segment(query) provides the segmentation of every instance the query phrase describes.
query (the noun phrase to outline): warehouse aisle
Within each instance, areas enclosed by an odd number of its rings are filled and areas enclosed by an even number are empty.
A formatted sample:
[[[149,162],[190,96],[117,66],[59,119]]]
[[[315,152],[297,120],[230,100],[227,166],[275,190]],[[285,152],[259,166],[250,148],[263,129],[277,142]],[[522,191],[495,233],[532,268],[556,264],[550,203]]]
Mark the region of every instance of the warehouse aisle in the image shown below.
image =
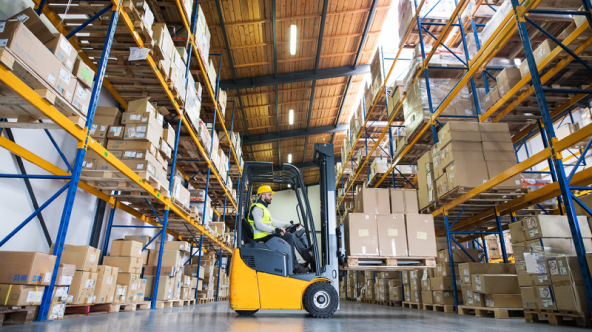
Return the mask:
[[[563,326],[556,327],[545,324],[529,324],[520,319],[506,320],[449,314],[412,309],[407,309],[348,302],[343,303],[340,310],[331,319],[315,319],[307,317],[305,311],[265,311],[257,313],[254,317],[239,317],[229,309],[227,301],[191,307],[172,308],[160,310],[150,310],[67,319],[48,323],[35,323],[24,326],[15,325],[2,327],[2,331],[49,331],[83,331],[87,332],[112,331],[212,331],[220,332],[229,331],[235,332],[242,331],[309,332],[317,331],[348,332],[381,331],[403,331],[407,332],[442,331],[460,331],[477,328],[480,332],[493,331],[503,331],[510,328],[518,329],[522,332],[539,331],[564,331],[572,328]]]

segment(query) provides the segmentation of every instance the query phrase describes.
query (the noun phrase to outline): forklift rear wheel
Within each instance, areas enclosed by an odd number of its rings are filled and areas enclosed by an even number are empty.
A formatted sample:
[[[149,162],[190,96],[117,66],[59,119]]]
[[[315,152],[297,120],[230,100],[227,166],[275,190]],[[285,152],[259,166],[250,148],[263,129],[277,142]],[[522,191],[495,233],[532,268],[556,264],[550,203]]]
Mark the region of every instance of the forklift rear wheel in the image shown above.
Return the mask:
[[[338,293],[330,282],[320,281],[312,284],[306,290],[303,297],[303,304],[306,311],[315,318],[328,318],[336,311],[339,303]]]
[[[255,314],[258,310],[235,310],[238,315],[243,316],[251,316]]]

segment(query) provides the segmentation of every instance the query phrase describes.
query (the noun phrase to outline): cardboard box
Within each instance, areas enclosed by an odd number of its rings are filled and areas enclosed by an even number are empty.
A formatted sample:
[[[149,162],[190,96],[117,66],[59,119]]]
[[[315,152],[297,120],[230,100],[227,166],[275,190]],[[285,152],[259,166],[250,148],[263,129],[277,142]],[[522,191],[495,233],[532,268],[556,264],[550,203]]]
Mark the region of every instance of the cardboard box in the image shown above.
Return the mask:
[[[126,140],[127,141],[115,140],[108,140],[107,144],[107,148],[109,151],[116,150],[132,151],[147,150],[154,156],[157,154],[157,149],[155,145],[149,142],[132,141]],[[138,236],[145,238],[148,236]],[[149,241],[148,239],[144,245]],[[125,239],[128,239],[127,235]]]
[[[376,221],[376,215],[364,213],[349,213],[344,222],[346,231],[345,232],[345,244],[348,255],[379,255],[377,226]]]
[[[116,285],[115,302],[126,302],[127,286],[128,285]]]
[[[98,261],[100,257],[101,251],[93,247],[84,245],[79,246],[77,245],[72,245],[64,244],[64,246],[61,259],[61,263],[68,264],[72,264],[76,265],[76,270],[78,271],[97,272]],[[53,244],[52,246],[49,252],[53,252]]]
[[[106,265],[117,267],[119,268],[119,273],[141,273],[143,264],[141,258],[135,257],[121,257],[105,256],[103,263]]]
[[[385,189],[363,188],[355,197],[355,209],[357,213],[387,214],[391,213],[390,200],[389,190]]]
[[[136,241],[130,240],[122,240],[120,239],[112,241],[110,253],[110,257],[131,257],[142,258],[142,243]]]
[[[480,293],[477,293],[473,291],[473,306],[480,307],[485,307],[485,305],[484,294]]]
[[[142,244],[142,247],[146,246],[150,241],[152,238],[151,236],[143,235],[127,235],[123,238],[125,238],[125,240],[131,240],[139,242]]]
[[[95,289],[95,303],[113,303],[115,299],[117,287],[117,278],[119,269],[117,267],[113,267],[104,265],[99,265],[97,269],[97,281]]]
[[[43,295],[45,288],[44,286],[22,285],[4,284],[0,284],[0,301],[3,305],[14,306],[36,305],[40,305]],[[67,294],[67,286],[66,289],[66,296]]]
[[[190,265],[185,265],[184,268],[184,274],[193,277],[197,277],[200,279],[204,279],[204,269],[202,268],[199,269],[199,278],[197,274],[198,266],[200,266],[196,264],[192,264]]]
[[[93,123],[90,129],[90,133],[91,137],[96,138],[106,138],[108,134],[108,131],[109,125],[96,123]]]
[[[52,302],[48,311],[48,315],[47,319],[50,320],[58,320],[63,319],[64,311],[65,313],[66,302],[64,301],[62,302]]]
[[[51,255],[33,252],[0,251],[0,283],[26,285],[50,285],[56,257]]]
[[[535,215],[533,216],[525,217],[522,221],[526,231],[526,236],[528,240],[540,238],[547,238],[551,237],[558,238],[566,238],[571,237],[571,232],[567,216],[557,215]],[[588,219],[584,216],[578,216],[578,221],[582,238],[588,238],[592,237],[592,233],[588,224]]]
[[[67,286],[71,285],[72,279],[74,275],[76,270],[76,266],[72,264],[60,264],[56,278],[55,286]]]
[[[389,193],[391,205],[391,209],[390,213],[397,214],[406,214],[410,213],[415,214],[419,211],[417,191],[414,189],[389,189]]]
[[[125,127],[123,126],[109,126],[109,129],[107,134],[107,138],[112,139],[123,139]]]
[[[486,95],[484,99],[485,105],[486,110],[488,110],[500,99],[500,95],[498,90],[496,86],[495,88],[489,90],[491,91]]]
[[[470,161],[463,160],[452,162],[446,169],[446,174],[448,178],[448,186],[450,191],[458,187],[476,187],[488,181],[489,178],[485,161],[481,160],[476,160]]]
[[[436,291],[440,291],[451,290],[453,289],[452,278],[450,277],[436,277],[430,279],[430,289]]]
[[[127,291],[125,297],[125,302],[130,302],[134,301],[134,297],[139,291],[142,283],[140,277],[140,273],[124,273],[120,272],[117,277],[117,285],[127,285]]]
[[[59,69],[57,82],[55,86],[56,90],[69,102],[71,103],[73,99],[73,95],[74,95],[77,82],[76,77],[70,73],[70,72],[63,64]]]
[[[500,72],[497,77],[497,88],[499,92],[500,97],[505,95],[516,85],[521,81],[522,77],[521,73],[519,68],[506,68]]]
[[[538,305],[537,300],[537,294],[534,292],[537,291],[534,287],[520,287],[522,302],[522,307],[526,309],[543,309]]]
[[[459,263],[459,272],[462,276],[461,280],[463,283],[472,284],[471,275],[478,274],[516,274],[516,268],[515,264],[491,263],[480,263],[470,262],[468,263]]]
[[[156,127],[146,124],[127,125],[125,125],[124,140],[137,140],[151,143],[156,146],[160,145],[159,144],[162,133],[162,129],[154,128]]]
[[[84,86],[88,88],[92,88],[94,77],[96,72],[87,65],[80,59],[76,59],[72,73],[77,77],[80,83]]]
[[[492,179],[496,176],[504,172],[510,168],[516,165],[516,161],[486,161],[487,167],[488,178]],[[523,188],[522,181],[520,175],[516,175],[504,181],[496,186],[496,188]]]
[[[79,110],[85,115],[87,114],[90,103],[91,95],[91,91],[79,82],[77,81],[75,92],[72,101],[72,105],[76,107]]]
[[[177,271],[177,267],[173,266],[161,266],[160,275],[163,276],[174,276],[176,271]],[[152,276],[156,275],[157,266],[144,265],[144,270],[143,275],[146,276]]]
[[[162,256],[162,262],[161,266],[182,266],[181,253],[177,250],[172,250],[164,249]],[[158,265],[159,254],[159,250],[155,249],[149,249],[149,260],[147,265],[156,266]]]
[[[482,142],[482,147],[485,161],[488,162],[496,161],[507,162],[512,162],[516,163],[516,157],[513,145],[511,141],[498,141],[494,142]]]
[[[454,263],[473,262],[479,262],[479,249],[452,249],[453,261]],[[448,249],[438,251],[437,262],[440,263],[448,263],[450,255]]]
[[[523,308],[522,297],[520,294],[485,294],[484,297],[486,307],[505,308]]]
[[[463,283],[460,287],[464,305],[473,305],[473,296],[472,285]]]
[[[120,125],[122,114],[117,107],[111,107],[97,106],[93,123],[97,123],[111,125],[116,125],[114,126]],[[117,150],[119,149],[114,149]]]
[[[409,256],[426,257],[436,257],[437,251],[435,238],[434,221],[432,215],[416,214],[407,214],[406,217],[407,241],[408,245]]]
[[[97,278],[97,273],[93,272],[76,271],[74,276],[70,288],[67,304],[87,304],[94,303],[95,299],[95,290]]]
[[[435,270],[435,277],[452,277],[452,275],[449,263],[440,263],[442,264],[437,264]],[[458,264],[454,264],[454,268],[455,276],[456,279],[460,279],[459,271],[458,268]]]
[[[567,256],[563,257],[550,258],[547,260],[553,285],[553,292],[558,310],[574,311],[584,313],[588,313],[588,305],[586,299],[585,289],[577,257],[575,256]]]
[[[525,229],[523,226],[523,222],[521,221],[516,221],[518,222],[511,223],[510,222],[509,227],[511,238],[513,243],[518,243],[527,241],[527,237]]]
[[[434,303],[433,292],[431,291],[421,291],[421,295],[422,303],[428,304],[432,304]]]
[[[452,291],[434,291],[433,294],[434,303],[436,304],[449,305],[454,305],[455,303],[453,293]]]
[[[511,137],[508,125],[509,124],[500,122],[496,123],[485,123],[481,122],[479,125],[481,134],[481,138],[482,142],[511,142]]]
[[[520,289],[518,283],[517,275],[513,274],[474,274],[470,277],[472,277],[473,292],[478,292],[484,294],[520,294]]]
[[[455,121],[448,121],[438,132],[438,143],[442,146],[446,146],[449,142],[454,141],[458,141],[481,142],[481,135],[479,130],[479,126],[477,122]]]
[[[376,220],[378,235],[379,256],[408,256],[407,243],[407,238],[405,224],[405,216],[402,214],[379,215],[376,215]]]
[[[58,32],[54,34],[55,37],[50,41],[44,44],[49,50],[49,51],[55,55],[67,69],[68,73],[72,73],[78,52],[74,48],[70,43],[65,37],[65,36]]]
[[[537,304],[540,309],[550,309],[557,310],[556,304],[553,291],[551,286],[533,286]]]
[[[59,70],[61,63],[45,46],[29,28],[19,21],[7,21],[4,26],[4,30],[0,34],[0,40],[5,40],[4,47],[8,49],[15,55],[24,62],[36,73],[52,87],[56,87]]]
[[[173,299],[174,287],[174,278],[167,277],[165,278],[160,278],[159,283],[157,298],[157,300],[169,300]]]
[[[29,7],[7,19],[9,21],[18,20],[24,24],[40,42],[44,44],[49,42],[56,37],[49,28],[45,24],[34,10],[33,8]]]
[[[446,173],[443,173],[436,181],[436,190],[438,197],[439,198],[440,198],[446,194],[449,190],[448,177]]]

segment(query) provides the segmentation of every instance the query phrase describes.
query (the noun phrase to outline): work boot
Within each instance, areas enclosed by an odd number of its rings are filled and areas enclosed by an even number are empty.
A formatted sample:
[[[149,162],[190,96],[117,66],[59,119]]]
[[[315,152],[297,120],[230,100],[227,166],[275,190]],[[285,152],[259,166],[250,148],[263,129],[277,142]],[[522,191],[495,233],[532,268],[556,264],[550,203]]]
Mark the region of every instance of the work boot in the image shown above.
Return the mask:
[[[303,267],[299,265],[295,267],[294,268],[294,274],[303,274],[308,272],[308,268]]]

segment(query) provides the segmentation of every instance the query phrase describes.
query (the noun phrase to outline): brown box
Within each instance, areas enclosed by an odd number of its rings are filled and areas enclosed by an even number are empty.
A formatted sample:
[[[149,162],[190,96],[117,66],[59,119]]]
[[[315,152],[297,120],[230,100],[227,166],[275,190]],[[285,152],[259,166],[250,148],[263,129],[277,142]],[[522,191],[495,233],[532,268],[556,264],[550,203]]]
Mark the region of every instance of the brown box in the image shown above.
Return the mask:
[[[7,21],[13,21],[17,20],[24,23],[24,24],[40,42],[44,44],[50,41],[56,37],[49,28],[45,24],[31,6],[29,7],[7,19]]]
[[[163,276],[174,276],[177,269],[176,267],[172,266],[161,266],[160,275]],[[156,275],[157,266],[144,265],[144,270],[143,275],[146,276],[152,276]]]
[[[409,256],[426,257],[436,257],[437,253],[433,216],[428,214],[407,214],[406,219],[407,239]]]
[[[397,214],[406,214],[410,213],[415,214],[419,211],[417,191],[414,189],[389,189],[391,208],[390,213]]]
[[[516,157],[513,145],[511,141],[496,141],[494,142],[482,142],[482,148],[484,156],[485,161],[489,162],[492,161],[516,162]]]
[[[537,295],[535,292],[539,290],[534,288],[536,287],[520,287],[522,302],[522,307],[526,309],[542,309],[540,308],[537,302]]]
[[[389,190],[385,189],[366,188],[362,188],[359,192],[355,197],[355,209],[357,213],[378,214],[387,214],[391,213],[390,199]]]
[[[518,243],[524,242],[528,239],[527,238],[526,232],[522,221],[516,221],[518,222],[511,223],[509,224],[509,228],[512,241],[513,244]]]
[[[95,291],[95,296],[94,303],[113,303],[115,299],[115,295],[117,288],[117,278],[119,269],[117,267],[113,267],[104,265],[99,265],[97,269],[97,279]]]
[[[109,129],[107,134],[107,138],[110,139],[123,139],[123,136],[125,127],[123,126],[109,126]]]
[[[436,181],[436,192],[438,196],[438,198],[440,198],[446,194],[449,190],[448,177],[446,173],[443,173]]]
[[[110,125],[120,125],[122,115],[117,107],[111,107],[97,106],[93,123],[98,123]],[[118,148],[114,150],[119,150]]]
[[[107,145],[107,149],[111,151],[114,150],[121,150],[128,151],[137,150],[135,151],[142,150],[148,150],[153,156],[157,154],[157,150],[156,146],[149,142],[131,141],[127,140],[123,141],[115,140],[108,140]],[[139,238],[144,238],[144,239],[148,238],[144,245],[152,238],[148,236],[136,236]],[[127,237],[126,235],[126,239],[130,239]]]
[[[434,277],[436,278],[431,278],[430,287],[431,290],[440,291],[451,290],[453,289],[452,278],[450,277]]]
[[[87,88],[77,81],[75,92],[72,101],[72,105],[76,107],[79,110],[85,115],[87,114],[89,105],[90,105],[91,91]]]
[[[434,291],[433,294],[434,303],[437,304],[450,305],[454,305],[454,299],[453,292],[451,291]]]
[[[162,133],[162,127],[160,130],[151,125],[145,124],[139,124],[131,125],[129,124],[125,126],[124,140],[137,140],[151,143],[158,147]]]
[[[379,255],[377,226],[376,221],[376,215],[364,213],[349,213],[344,221],[345,231],[345,243],[347,254],[351,256],[358,255]]]
[[[126,302],[127,286],[128,285],[116,285],[115,302]]]
[[[458,141],[481,142],[481,135],[479,130],[479,126],[477,122],[455,121],[448,121],[438,132],[438,142],[441,146],[445,146],[451,141]]]
[[[584,313],[588,312],[585,290],[577,257],[575,256],[567,256],[561,257],[551,258],[547,260],[553,285],[553,292],[558,310],[574,311]]]
[[[454,162],[461,163],[459,162],[466,161],[473,165],[476,162],[484,161],[481,142],[453,141],[440,149],[438,160],[438,166],[434,161],[434,168],[441,171],[436,171],[436,177],[439,177],[443,171],[447,168],[447,166]]]
[[[450,191],[458,187],[476,187],[488,181],[489,178],[485,161],[481,160],[474,160],[470,161],[464,160],[455,161],[446,168],[446,174],[448,178],[448,186]]]
[[[452,249],[453,261],[456,265],[456,263],[479,261],[479,249],[466,249],[467,254],[464,249]],[[449,263],[449,253],[448,249],[438,251],[437,262],[440,263]]]
[[[452,276],[449,263],[442,263],[436,265],[435,273],[435,277],[452,277]],[[458,267],[458,264],[454,264],[455,275],[457,279],[460,279]]]
[[[69,286],[71,283],[76,270],[76,266],[72,264],[60,264],[56,278],[55,286]]]
[[[521,73],[519,68],[506,68],[500,72],[497,77],[497,88],[499,92],[500,97],[505,95],[516,85],[521,81],[522,77]]]
[[[473,296],[472,285],[463,283],[460,288],[461,288],[461,292],[463,297],[463,303],[466,305],[473,305]]]
[[[76,270],[79,271],[96,272],[101,251],[93,247],[84,245],[72,245],[64,244],[61,260],[60,262],[66,264],[72,264],[76,265]],[[53,252],[53,244],[52,246],[49,252]]]
[[[57,82],[55,86],[56,90],[69,102],[72,102],[75,91],[77,80],[75,76],[71,74],[69,70],[63,65],[61,65],[58,74]]]
[[[184,268],[184,274],[190,276],[194,277],[198,277],[197,274],[198,265],[196,264],[193,264],[189,265],[185,265]],[[199,270],[199,279],[204,279],[204,270],[205,269],[201,268]]]
[[[481,138],[482,142],[494,142],[498,141],[505,142],[511,142],[511,137],[508,125],[507,123],[486,123],[480,122],[479,125],[481,134]]]
[[[34,252],[4,251],[0,251],[0,283],[11,284],[48,285],[50,284],[56,257],[51,255]]]
[[[78,52],[70,43],[61,33],[55,33],[53,39],[45,44],[49,51],[55,55],[67,69],[68,73],[72,73]]]
[[[488,178],[492,179],[496,176],[506,171],[517,164],[516,161],[486,161],[487,167]],[[520,175],[515,175],[504,181],[494,187],[501,188],[523,188],[522,181]]]
[[[92,88],[95,73],[96,72],[87,65],[80,59],[76,59],[72,73],[77,77],[80,83],[84,86],[88,88]]]
[[[124,240],[120,239],[112,241],[110,253],[109,255],[113,257],[131,257],[142,258],[142,243],[136,241],[130,240]]]
[[[408,256],[407,245],[407,240],[405,224],[405,216],[402,214],[394,214],[384,215],[378,214],[376,217],[378,236],[379,256]]]
[[[174,278],[167,277],[165,278],[160,278],[159,280],[159,284],[157,298],[159,300],[169,300],[173,299],[174,287]]]
[[[52,55],[34,33],[22,23],[18,21],[7,21],[4,26],[4,30],[0,34],[0,39],[6,39],[4,47],[10,50],[15,55],[24,62],[36,73],[52,87],[56,87],[59,70],[61,63],[56,57]]]
[[[522,302],[522,296],[519,294],[485,294],[484,297],[486,307],[505,308],[522,308],[523,303]]]
[[[177,250],[170,250],[164,249],[162,256],[162,266],[182,266],[181,253]],[[159,254],[159,250],[155,249],[149,249],[149,259],[147,265],[156,266],[158,265]]]
[[[488,110],[500,99],[500,95],[498,90],[496,86],[495,88],[491,89],[489,93],[485,96],[484,100],[485,104],[485,109]]]
[[[478,292],[484,294],[519,294],[520,292],[518,282],[517,275],[513,274],[473,274],[472,279],[473,291]]]
[[[146,246],[150,241],[152,238],[151,236],[143,235],[126,235],[125,238],[125,240],[131,240],[139,242],[142,244],[142,247]]]
[[[550,309],[557,310],[557,308],[552,287],[553,286],[533,286],[537,304],[540,309]]]
[[[72,281],[72,285],[70,287],[68,299],[67,304],[87,304],[94,303],[95,297],[94,297],[97,278],[97,273],[93,272],[76,271]]]
[[[485,305],[484,294],[480,293],[477,293],[473,291],[473,306],[480,307],[485,307]]]
[[[125,294],[125,302],[132,302],[139,291],[142,284],[142,282],[140,278],[140,274],[134,273],[119,273],[117,277],[117,285],[127,285],[127,290]]]
[[[156,110],[154,107],[150,102],[151,101],[147,98],[143,99],[141,99],[130,101],[128,104],[128,108],[127,112],[130,113],[141,114],[146,112],[150,112],[154,114],[158,112]]]
[[[137,274],[141,273],[143,264],[141,258],[133,257],[121,257],[105,256],[103,262],[105,265],[117,267],[119,268],[119,273],[137,273]]]
[[[472,284],[471,275],[478,274],[516,274],[516,268],[514,264],[492,263],[480,263],[471,262],[467,263],[459,263],[459,272],[463,278],[460,278],[463,283]]]
[[[421,291],[421,297],[422,303],[429,304],[433,304],[434,302],[433,296],[433,292],[428,290],[427,291],[423,290],[425,291]]]
[[[0,284],[0,303],[5,306],[15,306],[36,305],[40,305],[43,295],[45,288],[44,286],[22,285],[4,284]]]
[[[528,240],[540,238],[547,238],[551,237],[556,238],[566,238],[571,237],[571,232],[568,220],[566,216],[558,215],[535,215],[533,216],[526,217],[522,220],[526,235]],[[578,221],[582,238],[590,238],[592,235],[586,216],[578,216]]]
[[[65,312],[66,303],[67,302],[64,301],[60,302],[52,302],[48,311],[48,314],[47,319],[50,320],[59,320],[63,319],[64,312]]]

